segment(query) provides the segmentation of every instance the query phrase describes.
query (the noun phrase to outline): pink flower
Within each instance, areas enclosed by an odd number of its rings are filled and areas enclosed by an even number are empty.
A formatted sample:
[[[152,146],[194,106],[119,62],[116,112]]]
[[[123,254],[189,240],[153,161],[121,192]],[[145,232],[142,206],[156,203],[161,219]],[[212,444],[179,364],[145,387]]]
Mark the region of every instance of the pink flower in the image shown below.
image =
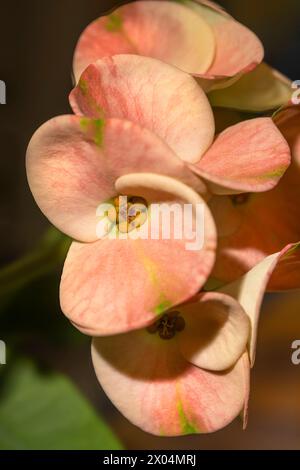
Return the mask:
[[[182,2],[168,1],[143,1],[133,2],[118,8],[114,12],[91,23],[83,33],[76,48],[74,59],[74,72],[76,81],[87,66],[101,58],[118,54],[135,54],[156,58],[175,66],[199,78],[199,83],[207,89],[227,85],[239,78],[243,74],[252,70],[262,61],[264,54],[263,46],[255,34],[232,18],[222,9],[212,2],[198,0],[194,1],[182,0]]]
[[[71,96],[71,103],[78,116],[66,116],[53,119],[39,129],[30,143],[27,156],[27,168],[30,187],[42,211],[59,229],[78,241],[71,246],[65,265],[61,286],[61,303],[63,311],[78,328],[89,334],[114,334],[146,326],[159,314],[189,299],[202,288],[211,272],[215,259],[215,226],[207,206],[205,210],[205,238],[203,248],[197,252],[187,251],[185,247],[186,240],[97,240],[95,214],[100,203],[109,201],[119,194],[143,196],[150,207],[153,202],[166,199],[196,205],[210,196],[205,185],[195,173],[202,176],[210,190],[221,194],[245,191],[263,191],[274,188],[290,162],[289,147],[270,118],[247,121],[228,129],[215,140],[213,115],[205,94],[191,76],[174,67],[154,59],[130,55],[102,59],[88,67]],[[172,266],[176,258],[177,270]]]
[[[237,282],[225,287],[219,292],[200,294],[188,303],[176,307],[176,313],[172,315],[172,310],[159,319],[150,329],[139,330],[121,335],[94,339],[92,347],[93,364],[99,381],[105,392],[119,410],[133,423],[148,432],[162,436],[171,436],[187,434],[213,432],[225,426],[242,412],[246,426],[249,395],[249,362],[245,344],[249,338],[250,364],[254,364],[257,327],[260,307],[265,289],[271,277],[290,266],[295,261],[299,264],[300,256],[299,245],[286,247],[282,252],[268,257]],[[166,324],[170,327],[164,330]],[[175,328],[178,321],[179,328]]]
[[[145,431],[162,436],[171,436],[198,433],[213,432],[229,424],[241,411],[245,404],[249,386],[249,362],[246,347],[249,330],[249,320],[240,305],[231,297],[217,293],[208,293],[199,295],[187,304],[179,306],[162,316],[150,330],[142,329],[116,336],[98,337],[93,340],[92,351],[93,364],[99,381],[109,398],[123,415],[133,423]],[[167,321],[173,334],[169,339],[163,336],[163,327]],[[182,330],[176,332],[176,321],[182,326]]]
[[[234,280],[257,264],[267,255],[283,249],[288,243],[297,243],[300,239],[300,211],[299,207],[300,155],[300,107],[291,105],[284,108],[274,116],[274,122],[287,140],[290,146],[292,154],[292,164],[277,186],[269,192],[258,194],[249,193],[231,197],[214,197],[209,203],[217,224],[219,236],[218,241],[218,254],[213,276],[215,285]],[[278,290],[296,288],[300,287],[300,270],[291,265],[289,273],[283,272],[267,287],[271,290]]]
[[[148,107],[154,106],[157,98],[159,105],[156,110],[163,119],[151,128],[130,120],[101,114],[94,118],[87,113],[83,116],[63,116],[55,118],[43,125],[32,138],[27,151],[27,171],[30,188],[41,210],[56,227],[77,241],[72,244],[66,260],[61,283],[61,307],[68,318],[82,331],[89,334],[115,334],[146,326],[168,309],[191,298],[203,287],[212,269],[215,260],[216,234],[214,222],[201,194],[205,194],[205,186],[180,158],[177,154],[201,153],[207,145],[207,138],[213,127],[212,112],[205,95],[189,75],[159,61],[139,58],[146,61],[145,73],[151,69],[153,80],[144,92],[150,94],[147,99]],[[188,251],[185,244],[190,241],[185,233],[178,240],[172,230],[170,239],[134,239],[137,227],[128,239],[111,239],[107,237],[99,240],[97,234],[97,209],[101,203],[112,201],[119,195],[140,197],[150,209],[153,203],[178,204],[190,204],[195,208],[200,203],[204,208],[204,245],[195,251]],[[125,107],[121,86],[119,92],[116,88],[102,97],[108,102],[112,100],[121,107]],[[148,109],[136,103],[134,110],[142,116]],[[155,92],[156,82],[164,76],[164,87]],[[92,107],[98,107],[87,92],[84,97]],[[195,124],[200,131],[201,139],[195,134]],[[159,137],[163,131],[166,137],[164,141]],[[169,98],[162,99],[165,89]],[[136,65],[128,60],[129,68]],[[125,79],[131,83],[130,76]],[[153,123],[157,120],[154,113]]]
[[[104,389],[123,414],[143,429],[156,434],[176,435],[193,432],[210,432],[225,426],[247,406],[249,387],[249,364],[246,346],[250,336],[250,321],[255,335],[259,308],[266,281],[279,255],[268,265],[263,279],[255,275],[254,294],[249,301],[246,294],[254,289],[251,283],[244,294],[243,285],[253,278],[251,274],[237,286],[226,286],[227,292],[201,293],[215,263],[216,227],[206,202],[215,194],[221,195],[268,191],[276,186],[290,163],[289,147],[271,118],[258,118],[232,126],[216,137],[213,114],[205,94],[191,75],[156,59],[132,55],[119,55],[98,60],[85,70],[70,98],[76,116],[61,116],[50,121],[40,128],[32,138],[27,152],[27,169],[29,184],[39,206],[52,223],[75,240],[67,256],[61,282],[61,303],[63,311],[75,326],[85,333],[99,337],[94,340],[93,357],[96,371]],[[97,239],[97,209],[101,203],[114,201],[118,195],[143,199],[149,208],[155,202],[202,204],[204,208],[204,246],[197,251],[187,251],[185,239]]]

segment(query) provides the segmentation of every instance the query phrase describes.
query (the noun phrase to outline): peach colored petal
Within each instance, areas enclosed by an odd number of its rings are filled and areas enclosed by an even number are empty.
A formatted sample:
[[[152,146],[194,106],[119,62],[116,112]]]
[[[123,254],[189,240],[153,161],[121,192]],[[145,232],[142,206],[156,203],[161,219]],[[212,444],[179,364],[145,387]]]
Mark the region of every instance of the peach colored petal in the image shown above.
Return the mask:
[[[250,394],[250,368],[249,355],[246,351],[240,360],[244,369],[244,378],[245,376],[244,385],[244,395],[245,397],[244,406],[240,415],[243,423],[243,430],[246,430],[248,423],[249,410]]]
[[[216,36],[217,47],[215,59],[211,67],[208,71],[208,74],[220,76],[234,76],[242,71],[247,72],[254,68],[263,60],[264,52],[262,44],[255,34],[246,27],[235,21],[220,21],[214,25],[214,32]]]
[[[185,301],[198,292],[204,284],[212,269],[215,258],[215,243],[216,235],[214,222],[207,207],[204,212],[204,239],[202,245],[190,249],[191,240],[185,232],[181,232],[178,238],[172,224],[170,232],[164,239],[160,228],[157,237],[152,234],[151,230],[155,222],[151,211],[149,229],[146,225],[146,238],[138,237],[137,231],[131,236],[112,239],[107,237],[92,244],[73,243],[66,259],[61,284],[61,306],[67,317],[84,333],[95,335],[109,335],[143,327],[149,324],[159,315],[173,306]],[[170,201],[171,189],[167,189],[170,178],[161,176],[157,178],[162,185],[154,191],[160,195],[166,188],[167,200],[165,204],[182,204],[185,197],[192,204],[201,203],[206,207],[202,199],[188,187],[180,193],[179,188]],[[147,188],[146,175],[141,175],[142,180]],[[174,186],[186,186],[174,180]],[[192,191],[194,200],[189,196]],[[135,190],[134,195],[140,195]]]
[[[223,226],[223,232],[219,233],[217,260],[213,275],[218,281],[229,282],[238,278],[267,256],[281,250],[289,243],[297,243],[300,239],[300,207],[299,202],[300,190],[300,106],[290,106],[275,115],[275,122],[290,145],[292,156],[292,163],[279,183],[273,190],[262,194],[244,195],[244,202],[238,203],[232,202],[223,204],[222,209],[218,208],[218,213],[222,212]],[[268,287],[281,290],[300,286],[297,274],[294,279],[286,277],[281,282],[278,276],[275,284]],[[215,217],[215,204],[211,201],[210,206]],[[220,230],[220,216],[217,220],[218,229]],[[229,218],[231,231],[225,221]],[[217,206],[221,206],[219,201]]]
[[[249,72],[262,62],[264,55],[263,45],[257,36],[245,26],[236,21],[217,5],[211,2],[196,0],[196,2],[190,1],[186,4],[206,20],[213,30],[216,42],[216,52],[214,61],[208,71],[200,77],[200,82],[206,90],[227,87],[235,81],[239,79],[242,75]]]
[[[113,240],[105,239],[92,244],[84,244],[74,243],[71,248],[67,257],[62,278],[61,289],[61,305],[63,311],[79,330],[86,334],[99,335],[105,335],[114,334],[146,326],[171,306],[186,300],[201,288],[212,265],[213,259],[213,252],[206,251],[197,255],[191,251],[186,251],[181,241],[156,240]],[[178,267],[174,269],[174,258]]]
[[[153,57],[162,60],[198,77],[200,85],[206,90],[228,87],[244,74],[252,70],[262,61],[264,53],[263,47],[257,36],[244,26],[236,21],[220,7],[212,2],[203,0],[187,1],[183,3],[161,1],[145,1],[133,2],[119,8],[106,17],[100,18],[89,25],[80,38],[75,51],[74,62],[74,73],[77,80],[88,65],[105,56],[111,56],[117,54],[136,54]]]
[[[212,276],[223,284],[237,279],[271,253],[280,250],[288,241],[297,242],[300,238],[299,215],[299,206],[296,197],[300,191],[291,187],[289,193],[283,194],[282,189],[282,182],[275,189],[267,193],[246,195],[246,202],[236,205],[229,201],[230,211],[223,205],[222,224],[220,216],[216,221],[219,233],[217,259]],[[289,285],[284,282],[279,289],[288,289]],[[295,278],[290,287],[294,288],[299,279]],[[227,215],[232,222],[227,224]],[[210,204],[214,215],[214,207]]]
[[[261,306],[266,289],[272,277],[276,278],[279,273],[281,276],[292,276],[291,270],[300,271],[300,243],[294,245],[289,245],[280,252],[269,256],[262,261],[240,279],[231,284],[222,287],[219,291],[235,298],[243,307],[251,322],[251,336],[249,345],[250,351],[251,364],[253,365],[255,360],[255,355],[258,323]],[[297,278],[300,279],[299,273]]]
[[[145,431],[160,436],[173,436],[212,432],[222,428],[227,425],[239,414],[245,403],[245,394],[249,377],[249,366],[245,367],[244,357],[239,361],[234,368],[223,373],[212,373],[193,366],[185,361],[178,350],[176,341],[161,340],[157,335],[150,335],[144,329],[134,332],[112,337],[94,339],[92,347],[92,358],[97,377],[106,394],[118,409],[128,420]]]
[[[132,55],[120,55],[104,58],[89,66],[82,75],[78,85],[70,95],[70,102],[75,113],[85,115],[93,118],[108,117],[127,119],[149,129],[163,139],[181,159],[191,162],[197,162],[212,143],[214,136],[214,123],[213,114],[206,96],[192,77],[176,68],[155,59]]]
[[[198,180],[160,139],[149,131],[127,121],[115,119],[105,120],[92,120],[75,116],[63,116],[51,120],[38,130],[30,142],[27,154],[27,174],[30,187],[40,208],[53,224],[73,238],[83,241],[96,241],[96,212],[98,205],[116,195],[115,182],[121,176],[131,172],[150,171],[177,177],[201,192]]]
[[[117,54],[129,53],[156,58],[171,64],[187,72],[194,73],[201,73],[206,72],[213,62],[215,50],[215,40],[212,30],[205,20],[183,4],[164,1],[138,1],[122,6],[109,15],[99,19],[90,24],[83,33],[77,45],[74,58],[74,72],[77,79],[88,65],[105,56],[111,56]]]
[[[252,71],[246,74],[232,85],[222,90],[216,90],[209,94],[209,98],[212,105],[245,111],[261,112],[276,109],[288,102],[292,95],[291,81],[274,69],[263,62]]]
[[[176,197],[178,199],[194,206],[194,208],[198,204],[203,205],[205,211],[208,212],[203,200],[199,196],[199,189],[203,191],[205,197],[205,187],[201,187],[201,182],[197,184],[198,188],[198,193],[191,187],[169,176],[160,175],[155,173],[129,173],[116,179],[115,187],[118,193],[118,194],[131,195],[133,194],[144,198],[148,201],[155,202],[168,202]],[[207,213],[205,218],[210,219],[209,225],[212,225],[211,216]]]
[[[201,368],[212,371],[220,371],[228,369],[235,364],[245,351],[250,333],[250,323],[247,316],[238,302],[231,297],[223,294],[213,292],[199,295],[186,304],[177,308],[185,319],[185,328],[178,337],[180,349],[184,357],[193,364]]]
[[[236,192],[258,192],[267,191],[276,186],[290,164],[290,151],[287,143],[270,118],[256,118],[248,121],[244,121],[229,128],[219,134],[211,148],[206,152],[198,164],[190,167],[206,180],[211,191],[217,194],[228,194]]]

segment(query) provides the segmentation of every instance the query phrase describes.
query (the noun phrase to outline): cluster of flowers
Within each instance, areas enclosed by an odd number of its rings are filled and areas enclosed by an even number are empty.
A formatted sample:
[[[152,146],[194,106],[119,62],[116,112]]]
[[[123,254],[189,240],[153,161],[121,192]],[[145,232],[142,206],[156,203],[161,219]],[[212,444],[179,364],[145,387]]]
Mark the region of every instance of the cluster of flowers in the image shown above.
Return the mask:
[[[74,56],[75,87],[69,96],[74,115],[56,117],[42,126],[33,136],[27,151],[27,171],[30,188],[41,210],[56,227],[74,240],[67,256],[61,280],[61,308],[74,326],[92,337],[92,358],[98,380],[111,401],[131,422],[148,432],[162,436],[212,432],[225,426],[241,414],[246,426],[250,368],[254,361],[259,312],[265,291],[300,288],[300,187],[300,107],[291,103],[291,82],[263,62],[264,50],[259,38],[216,5],[205,0],[157,1],[144,0],[127,4],[90,24],[80,37]],[[204,204],[204,245],[197,251],[187,251],[184,239],[98,239],[96,233],[96,215],[98,204],[115,201],[121,195],[148,203]]]

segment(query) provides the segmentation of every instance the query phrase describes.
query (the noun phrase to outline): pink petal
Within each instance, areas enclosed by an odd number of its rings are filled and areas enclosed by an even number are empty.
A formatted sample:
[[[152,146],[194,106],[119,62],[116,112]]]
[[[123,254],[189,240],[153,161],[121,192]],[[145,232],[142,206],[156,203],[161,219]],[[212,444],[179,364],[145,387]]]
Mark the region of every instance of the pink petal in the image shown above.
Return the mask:
[[[214,223],[209,211],[204,209],[204,244],[195,250],[190,250],[187,235],[183,233],[180,240],[176,238],[175,232],[171,230],[169,238],[163,239],[159,231],[157,239],[149,237],[152,221],[151,217],[146,239],[129,237],[125,239],[102,239],[92,244],[73,243],[66,259],[61,284],[61,306],[67,317],[84,333],[95,335],[107,335],[120,333],[146,326],[171,307],[185,301],[197,293],[205,283],[214,263],[215,243],[216,234]],[[180,193],[174,195],[174,200],[170,201],[171,186],[167,177],[156,176],[161,184],[159,195],[166,187],[168,202],[180,204]],[[205,202],[193,191],[186,186],[186,191],[182,193],[182,198],[187,197],[193,203],[190,197],[190,191],[197,202]],[[174,180],[173,187],[185,185]],[[147,178],[141,174],[142,180],[147,184]],[[134,191],[134,196],[142,193]]]
[[[254,33],[244,26],[233,20],[226,20],[215,23],[213,28],[216,39],[217,46],[215,59],[212,65],[208,71],[208,74],[219,76],[233,76],[242,72],[247,72],[251,70],[263,60],[264,54],[263,46],[261,42]]]
[[[217,204],[211,200],[210,205],[214,217],[218,216],[216,221],[219,233],[217,262],[213,274],[215,278],[224,283],[238,278],[267,256],[273,253],[280,251],[289,243],[297,243],[300,239],[300,207],[299,202],[300,190],[300,107],[292,106],[284,109],[276,115],[275,122],[290,145],[292,156],[292,163],[278,185],[271,191],[261,194],[244,195],[245,201],[237,204],[222,197],[223,203],[219,200]],[[281,284],[278,275],[276,283],[270,287],[282,290],[300,286],[299,278],[293,270],[294,280],[291,276],[283,278]]]
[[[286,142],[270,118],[257,118],[234,125],[219,134],[211,148],[207,151],[198,164],[190,167],[199,175],[211,183],[210,190],[217,194],[225,194],[237,192],[260,192],[272,189],[278,182],[290,164],[290,150]]]
[[[92,358],[97,377],[106,394],[118,409],[128,420],[145,431],[160,436],[172,436],[212,432],[222,428],[231,422],[239,414],[245,403],[247,386],[249,379],[249,367],[243,357],[234,368],[226,372],[216,374],[202,370],[186,362],[178,350],[176,341],[161,340],[157,335],[150,335],[145,329],[123,335],[111,337],[94,339],[92,349]]]
[[[187,360],[198,367],[213,371],[221,371],[232,367],[245,352],[250,332],[250,324],[247,316],[240,305],[231,297],[217,293],[206,293],[198,296],[186,304],[178,308],[185,320],[185,328],[178,337],[180,348],[183,355]]]
[[[201,191],[198,185],[198,180],[159,138],[149,131],[129,122],[116,119],[95,121],[75,116],[64,116],[53,119],[41,127],[32,138],[27,153],[27,174],[30,187],[40,208],[53,224],[73,238],[85,241],[96,241],[96,210],[100,203],[116,195],[115,182],[121,176],[131,172],[150,171],[177,177]]]
[[[165,1],[139,1],[122,6],[106,17],[100,18],[89,25],[82,35],[77,45],[74,58],[74,72],[77,79],[88,65],[105,56],[111,56],[117,54],[134,54],[156,58],[171,64],[187,72],[194,73],[202,73],[207,71],[214,59],[215,41],[211,28],[203,18],[184,5]]]
[[[192,9],[200,14],[208,23],[213,30],[216,42],[216,52],[214,60],[211,66],[206,73],[201,76],[200,82],[206,90],[227,87],[231,82],[230,80],[236,81],[244,74],[253,70],[256,66],[262,62],[264,55],[264,49],[262,43],[256,35],[246,27],[235,20],[219,7],[211,2],[199,0],[195,2],[190,1],[189,5]]]
[[[161,174],[151,173],[129,173],[116,179],[115,187],[119,195],[120,194],[129,196],[133,194],[144,198],[149,202],[154,203],[173,202],[174,196],[180,200],[194,206],[203,205],[205,210],[207,211],[206,205],[198,194],[199,192],[203,191],[205,197],[207,196],[205,186],[198,183],[199,179],[195,184],[198,188],[198,193],[190,187],[176,179]],[[211,220],[211,216],[207,212],[206,218]],[[192,176],[189,181],[194,182]],[[187,171],[187,176],[190,176]]]
[[[75,113],[85,115],[93,118],[108,117],[127,119],[149,129],[163,139],[179,157],[190,162],[197,162],[213,141],[214,135],[214,122],[212,110],[204,93],[192,77],[174,67],[154,59],[131,55],[120,55],[102,59],[91,65],[85,70],[77,86],[70,95],[70,102]]]
[[[297,276],[300,281],[299,269],[300,267],[300,243],[293,245],[289,245],[280,252],[269,256],[262,261],[240,279],[229,285],[222,287],[219,291],[234,297],[240,303],[249,317],[251,322],[250,356],[252,365],[254,364],[255,356],[258,323],[261,306],[266,289],[270,281],[275,280],[279,274],[281,279],[283,275],[294,277],[290,270],[298,272]]]

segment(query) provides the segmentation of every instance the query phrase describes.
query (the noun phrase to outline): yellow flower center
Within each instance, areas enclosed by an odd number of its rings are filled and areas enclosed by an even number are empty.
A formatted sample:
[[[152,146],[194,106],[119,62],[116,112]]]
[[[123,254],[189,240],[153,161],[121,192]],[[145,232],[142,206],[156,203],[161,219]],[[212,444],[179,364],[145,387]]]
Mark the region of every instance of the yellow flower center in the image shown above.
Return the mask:
[[[113,205],[112,209],[108,211],[108,217],[111,222],[116,223],[119,231],[123,233],[128,233],[135,229],[137,229],[144,225],[147,220],[148,205],[146,200],[144,198],[135,196],[119,196],[113,199]]]

